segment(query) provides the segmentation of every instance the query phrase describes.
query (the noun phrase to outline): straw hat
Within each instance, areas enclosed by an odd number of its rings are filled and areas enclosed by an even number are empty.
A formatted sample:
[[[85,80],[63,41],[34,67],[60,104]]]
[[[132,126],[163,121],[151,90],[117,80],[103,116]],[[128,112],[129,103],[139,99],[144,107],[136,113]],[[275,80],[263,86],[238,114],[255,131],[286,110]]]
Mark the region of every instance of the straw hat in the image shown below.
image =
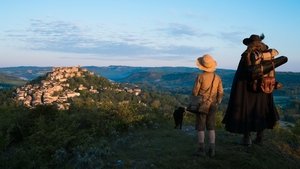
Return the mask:
[[[207,54],[203,55],[202,57],[200,57],[196,60],[196,64],[199,69],[207,72],[214,72],[216,69],[217,63],[213,58],[211,55]]]

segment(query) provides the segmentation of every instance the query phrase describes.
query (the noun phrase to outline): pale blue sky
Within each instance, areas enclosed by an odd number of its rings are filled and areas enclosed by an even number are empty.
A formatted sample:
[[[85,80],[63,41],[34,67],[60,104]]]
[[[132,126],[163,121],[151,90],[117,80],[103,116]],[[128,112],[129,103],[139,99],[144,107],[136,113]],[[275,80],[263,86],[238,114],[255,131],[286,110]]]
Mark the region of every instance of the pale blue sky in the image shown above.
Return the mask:
[[[277,69],[281,71],[291,71],[300,72],[300,65],[299,43],[300,37],[300,1],[293,0],[173,0],[7,0],[0,3],[0,18],[1,22],[0,33],[0,67],[21,66],[69,66],[73,65],[90,66],[126,65],[133,66],[182,66],[195,67],[195,59],[204,54],[208,53],[214,56],[218,63],[218,68],[236,69],[241,53],[246,49],[241,40],[253,34],[265,34],[264,42],[272,48],[276,48],[279,52],[289,58],[289,62]]]

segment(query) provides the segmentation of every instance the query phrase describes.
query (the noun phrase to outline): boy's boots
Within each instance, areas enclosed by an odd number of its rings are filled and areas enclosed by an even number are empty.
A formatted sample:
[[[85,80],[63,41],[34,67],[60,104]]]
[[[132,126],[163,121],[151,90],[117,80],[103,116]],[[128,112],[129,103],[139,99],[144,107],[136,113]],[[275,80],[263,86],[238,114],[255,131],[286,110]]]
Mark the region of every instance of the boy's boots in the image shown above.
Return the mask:
[[[215,143],[210,143],[210,145],[208,153],[209,157],[214,157],[215,155]]]
[[[199,147],[195,153],[193,154],[196,156],[205,156],[205,144],[204,143],[200,143],[199,146]]]

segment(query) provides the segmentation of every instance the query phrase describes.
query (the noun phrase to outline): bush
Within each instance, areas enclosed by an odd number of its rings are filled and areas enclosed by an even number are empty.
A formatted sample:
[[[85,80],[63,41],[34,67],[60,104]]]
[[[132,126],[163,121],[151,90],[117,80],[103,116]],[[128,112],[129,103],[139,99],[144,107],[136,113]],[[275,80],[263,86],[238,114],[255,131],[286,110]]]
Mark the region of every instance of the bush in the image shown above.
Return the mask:
[[[279,127],[275,128],[274,138],[272,139],[277,141],[274,144],[279,147],[282,152],[284,152],[289,155],[296,157],[300,159],[300,138],[299,134],[294,133],[299,131],[298,126],[296,126],[291,130]]]
[[[294,133],[299,136],[300,136],[300,119],[296,121],[295,125],[292,129],[293,133]]]

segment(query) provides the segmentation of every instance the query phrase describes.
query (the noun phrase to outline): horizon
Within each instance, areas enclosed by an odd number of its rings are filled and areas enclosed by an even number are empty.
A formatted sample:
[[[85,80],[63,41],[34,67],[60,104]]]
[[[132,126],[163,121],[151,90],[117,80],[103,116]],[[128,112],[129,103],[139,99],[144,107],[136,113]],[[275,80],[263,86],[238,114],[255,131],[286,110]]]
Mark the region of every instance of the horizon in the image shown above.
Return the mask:
[[[103,66],[87,65],[73,65],[69,66],[18,66],[4,67],[0,67],[0,69],[12,68],[27,67],[32,67],[43,68],[50,67],[48,68],[63,67],[77,67],[75,66],[84,67],[121,67],[144,68],[177,68],[175,67],[185,68],[198,69],[197,67],[181,66],[135,66],[119,65],[113,65]],[[282,70],[278,71],[275,72],[297,73],[300,73],[300,72],[294,71],[289,71]],[[229,70],[236,71],[236,69],[224,68],[216,68],[216,70]],[[203,71],[201,70],[199,69],[199,71]]]
[[[195,61],[198,57],[208,53],[214,57],[218,64],[218,69],[236,70],[241,54],[246,48],[242,43],[243,39],[248,37],[252,34],[265,34],[264,43],[279,51],[279,55],[288,56],[289,62],[275,69],[278,71],[291,72],[300,72],[300,58],[297,58],[298,52],[298,39],[300,39],[300,27],[299,10],[300,2],[292,0],[282,1],[238,1],[216,0],[211,1],[197,0],[182,1],[178,0],[150,1],[143,0],[139,1],[127,0],[98,1],[94,0],[86,1],[79,0],[75,1],[67,0],[63,1],[53,0],[38,1],[34,0],[24,1],[13,0],[4,1],[0,7],[0,16],[2,23],[0,29],[0,54],[1,60],[0,67],[34,66],[43,67],[54,67],[78,65],[92,65],[99,66],[120,65],[136,67],[196,67]]]

